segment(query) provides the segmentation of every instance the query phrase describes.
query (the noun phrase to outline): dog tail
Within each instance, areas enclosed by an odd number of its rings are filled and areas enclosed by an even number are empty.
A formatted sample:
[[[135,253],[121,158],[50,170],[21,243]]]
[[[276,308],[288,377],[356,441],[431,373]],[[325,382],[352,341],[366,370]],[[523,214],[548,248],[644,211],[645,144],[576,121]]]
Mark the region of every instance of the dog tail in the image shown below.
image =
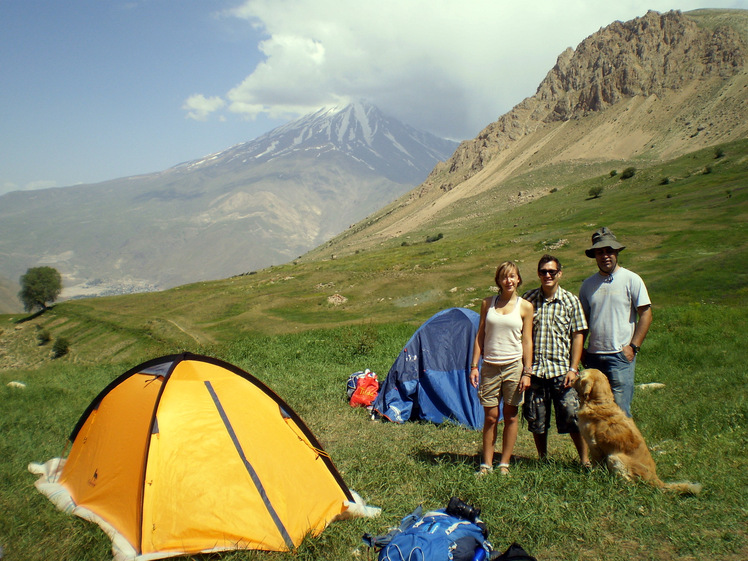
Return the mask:
[[[676,492],[681,494],[694,495],[698,495],[702,489],[702,485],[698,483],[684,482],[665,482],[664,485],[664,489],[670,491]]]

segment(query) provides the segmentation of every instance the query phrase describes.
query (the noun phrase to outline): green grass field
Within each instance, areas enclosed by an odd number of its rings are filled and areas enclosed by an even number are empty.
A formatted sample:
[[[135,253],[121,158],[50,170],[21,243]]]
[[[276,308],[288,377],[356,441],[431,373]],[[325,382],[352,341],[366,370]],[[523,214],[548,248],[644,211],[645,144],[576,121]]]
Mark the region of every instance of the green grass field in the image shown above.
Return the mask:
[[[521,208],[477,216],[461,227],[454,220],[403,245],[401,239],[338,259],[305,260],[222,281],[194,284],[159,293],[64,302],[32,320],[21,315],[0,317],[0,543],[5,560],[109,560],[110,540],[96,526],[59,512],[35,490],[26,465],[64,454],[67,436],[91,399],[117,375],[148,358],[187,350],[226,359],[263,380],[295,409],[320,439],[348,484],[368,502],[382,508],[381,518],[336,523],[292,553],[236,552],[214,557],[230,560],[318,560],[377,559],[361,542],[362,533],[381,534],[421,503],[426,508],[444,507],[453,494],[482,509],[495,548],[503,550],[516,541],[540,560],[748,559],[747,378],[742,349],[748,348],[747,250],[748,141],[724,146],[725,156],[717,159],[711,149],[639,171],[630,180],[604,175],[564,187]],[[653,453],[661,479],[699,481],[704,487],[700,496],[684,497],[622,482],[599,470],[587,473],[578,466],[570,439],[550,433],[550,461],[538,462],[530,434],[521,426],[511,477],[474,478],[480,451],[480,432],[454,426],[372,423],[363,410],[351,408],[344,400],[348,374],[368,367],[383,377],[408,337],[434,312],[452,306],[472,306],[489,292],[497,262],[518,259],[527,289],[536,286],[535,263],[550,244],[565,264],[564,286],[574,292],[595,267],[582,253],[594,228],[608,225],[627,246],[619,260],[643,276],[654,304],[654,323],[637,362],[637,383],[661,382],[664,389],[636,392],[632,412]],[[71,341],[71,354],[52,361],[50,343],[39,346],[40,330]],[[327,302],[333,293],[349,299],[339,307]],[[591,186],[604,185],[600,198],[588,197]],[[27,384],[25,390],[6,386],[14,380]],[[424,239],[439,232],[444,238],[430,244]]]

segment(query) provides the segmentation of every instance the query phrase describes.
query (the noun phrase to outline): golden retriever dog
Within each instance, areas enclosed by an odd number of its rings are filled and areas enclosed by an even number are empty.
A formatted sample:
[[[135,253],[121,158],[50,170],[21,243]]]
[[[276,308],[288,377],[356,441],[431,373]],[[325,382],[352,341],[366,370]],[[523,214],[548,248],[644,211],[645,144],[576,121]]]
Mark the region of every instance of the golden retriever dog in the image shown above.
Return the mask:
[[[662,489],[688,494],[699,494],[702,485],[693,483],[666,483],[660,480],[656,473],[656,467],[645,441],[632,419],[627,416],[614,401],[612,390],[606,377],[601,371],[594,369],[586,369],[580,373],[574,384],[580,400],[578,415],[580,432],[588,445],[591,460],[599,465],[605,465],[612,472],[629,481],[640,480]]]

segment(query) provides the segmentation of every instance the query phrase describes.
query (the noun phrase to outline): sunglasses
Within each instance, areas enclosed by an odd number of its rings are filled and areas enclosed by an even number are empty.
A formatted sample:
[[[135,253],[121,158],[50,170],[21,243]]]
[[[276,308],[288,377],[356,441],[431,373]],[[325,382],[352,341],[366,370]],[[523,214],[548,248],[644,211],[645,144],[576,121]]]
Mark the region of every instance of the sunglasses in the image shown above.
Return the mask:
[[[542,269],[538,271],[539,275],[539,276],[543,276],[548,275],[552,278],[555,278],[558,273],[561,271],[558,270],[546,269]]]

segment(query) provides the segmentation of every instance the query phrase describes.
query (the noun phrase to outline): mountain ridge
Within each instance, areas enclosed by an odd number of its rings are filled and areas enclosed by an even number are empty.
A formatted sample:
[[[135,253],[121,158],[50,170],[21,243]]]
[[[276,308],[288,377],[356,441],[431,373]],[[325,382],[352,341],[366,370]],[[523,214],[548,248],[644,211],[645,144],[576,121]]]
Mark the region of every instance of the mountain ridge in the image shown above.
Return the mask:
[[[441,155],[445,160],[457,144],[418,131],[382,114],[375,106],[361,102],[292,121],[254,140],[159,172],[122,178],[94,184],[5,194],[0,199],[0,269],[11,283],[29,267],[41,265],[57,266],[63,276],[63,298],[126,293],[163,289],[191,282],[222,278],[294,259],[402,194],[426,177]],[[325,132],[336,131],[347,141],[343,144]]]
[[[328,253],[343,255],[379,244],[397,244],[427,229],[442,228],[447,216],[460,213],[456,208],[476,206],[470,202],[490,193],[508,206],[515,206],[564,187],[568,178],[561,174],[537,184],[532,178],[540,170],[576,165],[581,175],[600,172],[596,165],[603,162],[662,161],[695,150],[748,136],[748,72],[746,68],[748,10],[702,10],[684,13],[674,11],[661,14],[652,11],[629,22],[616,22],[587,37],[577,48],[564,51],[535,92],[471,139],[462,142],[450,159],[437,165],[422,185],[309,254],[311,260]],[[479,215],[490,215],[490,210],[477,210]],[[659,77],[666,67],[670,76]]]
[[[461,143],[450,159],[435,165],[425,181],[387,205],[378,207],[352,226],[338,223],[340,233],[303,254],[301,242],[276,257],[280,261],[325,259],[350,254],[375,246],[395,246],[442,228],[463,227],[471,220],[490,220],[496,204],[505,209],[543,197],[579,179],[605,175],[617,166],[644,165],[748,136],[748,73],[746,69],[748,10],[699,10],[692,12],[649,13],[628,22],[616,22],[592,34],[575,49],[564,51],[532,97],[528,97],[472,139]],[[322,239],[325,220],[321,217],[323,202],[346,188],[339,167],[318,175],[313,179],[318,192],[329,191],[330,197],[308,201],[295,213],[298,219],[306,223],[304,231],[283,230],[283,202],[260,190],[276,211],[265,216],[248,204],[258,196],[217,191],[204,207],[210,210],[196,217],[192,229],[198,232],[200,219],[214,225],[253,215],[264,219],[262,227],[273,228],[288,238],[308,242]],[[179,189],[144,192],[141,203],[172,197],[201,203],[192,184]],[[265,186],[269,179],[287,179],[293,169],[273,167],[277,162],[269,159],[252,182]],[[335,159],[337,166],[358,167],[372,174],[371,166],[355,158],[341,160],[342,152],[318,151],[320,157]],[[212,254],[232,251],[231,232],[215,231],[209,242],[220,249]],[[202,179],[211,175],[212,156],[201,164]],[[246,273],[255,267],[242,265],[240,255],[231,254],[238,270]],[[173,267],[165,257],[158,265],[166,270]],[[129,252],[142,252],[145,248],[123,246]],[[162,173],[179,176],[179,166]],[[385,187],[366,188],[367,192]]]
[[[450,154],[458,144],[416,129],[387,116],[372,104],[364,101],[358,101],[344,105],[326,107],[276,128],[250,141],[241,143],[221,152],[200,159],[175,166],[174,170],[191,169],[234,162],[245,164],[249,160],[255,163],[264,163],[277,158],[311,150],[341,152],[363,163],[371,170],[397,183],[414,183],[420,181],[433,169],[433,165],[423,165],[426,161],[435,164],[443,158],[445,153]]]

